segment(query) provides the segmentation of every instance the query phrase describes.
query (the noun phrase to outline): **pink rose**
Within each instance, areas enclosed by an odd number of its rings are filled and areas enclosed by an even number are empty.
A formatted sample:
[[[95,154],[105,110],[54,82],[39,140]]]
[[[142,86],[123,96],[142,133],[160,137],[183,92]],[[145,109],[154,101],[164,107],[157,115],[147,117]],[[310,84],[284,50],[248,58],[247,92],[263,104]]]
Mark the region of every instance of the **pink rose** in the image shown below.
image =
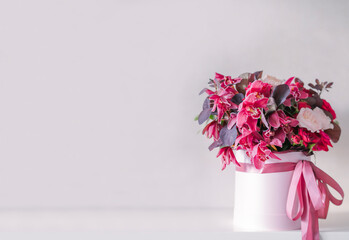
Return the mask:
[[[331,124],[331,119],[325,114],[323,110],[317,107],[315,109],[303,108],[300,111],[297,116],[297,120],[299,121],[298,125],[301,127],[305,128],[312,132],[319,132],[320,130],[333,129],[333,124]]]

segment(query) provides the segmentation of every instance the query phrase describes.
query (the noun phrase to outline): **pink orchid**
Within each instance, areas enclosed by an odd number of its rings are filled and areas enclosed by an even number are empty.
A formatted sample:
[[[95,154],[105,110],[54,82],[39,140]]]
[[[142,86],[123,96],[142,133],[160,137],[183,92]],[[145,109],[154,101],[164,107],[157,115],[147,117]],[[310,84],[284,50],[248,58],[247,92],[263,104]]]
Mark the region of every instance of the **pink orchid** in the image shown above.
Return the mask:
[[[248,95],[252,93],[259,93],[257,94],[262,95],[265,97],[269,98],[271,91],[272,85],[271,85],[260,80],[253,81],[255,82],[250,83],[246,89],[246,95]]]
[[[224,113],[228,111],[232,105],[232,102],[228,100],[231,99],[234,95],[234,94],[229,92],[224,89],[220,88],[217,93],[215,93],[213,92],[209,97],[210,100],[213,100],[213,105],[212,112],[213,112],[217,110],[218,123],[221,120],[224,114]]]
[[[289,133],[291,133],[298,124],[299,122],[298,120],[288,116],[283,112],[281,112],[280,114],[279,112],[280,119],[280,123],[281,121],[283,131],[288,134]]]
[[[279,111],[274,111],[276,112],[271,113],[269,117],[269,123],[272,127],[277,128],[281,127],[280,126],[280,118],[278,112]]]
[[[215,79],[219,80],[221,83],[221,87],[224,88],[225,88],[234,84],[240,83],[239,82],[243,79],[239,78],[233,78],[230,76],[225,76],[221,74],[217,73],[216,74]]]
[[[269,123],[272,127],[277,128],[279,128],[281,124],[282,125],[286,127],[293,127],[297,126],[298,122],[299,121],[286,115],[282,110],[278,110],[274,112],[269,116]]]
[[[215,79],[220,80],[224,80],[225,78],[225,76],[221,74],[217,73],[215,73]]]
[[[237,165],[240,166],[240,165],[237,161],[234,154],[233,149],[230,147],[224,147],[219,150],[217,157],[221,156],[222,164],[222,169],[223,171],[226,167],[226,165],[228,165],[232,162]]]
[[[280,128],[276,130],[274,136],[272,137],[270,143],[269,141],[269,145],[278,146],[278,147],[282,147],[283,143],[284,143],[286,138],[286,134],[283,128]]]
[[[249,150],[255,145],[259,143],[264,138],[257,132],[252,130],[246,129],[241,129],[243,130],[241,135],[238,136],[235,142],[235,144],[237,147],[237,149],[240,149]]]
[[[267,129],[267,130],[263,132],[263,135],[264,139],[268,139],[270,142],[271,136],[272,138],[275,134],[275,131],[270,130],[272,129]]]
[[[257,124],[258,120],[261,116],[262,112],[262,109],[266,108],[268,100],[268,98],[262,96],[257,93],[251,93],[250,95],[246,96],[242,104],[239,105],[239,112],[237,116],[237,126],[242,129],[245,125],[249,128],[248,129],[256,131],[258,129]]]
[[[239,128],[242,132],[244,127],[245,128],[252,131],[258,131],[259,127],[258,129],[257,122],[258,124],[258,118],[255,118],[251,116],[251,112],[253,112],[248,110],[246,109],[242,109],[237,115],[237,119],[236,124],[238,128]],[[259,114],[260,116],[260,111],[258,108],[257,110],[253,110],[254,113],[257,112],[256,114]]]
[[[260,143],[254,146],[252,150],[251,157],[252,162],[257,169],[261,169],[263,166],[265,161],[269,159],[270,158],[281,159],[274,154],[273,154],[271,150],[267,148],[267,143],[263,141],[260,142]]]
[[[202,132],[203,136],[206,132],[206,136],[209,138],[211,138],[213,137],[216,142],[219,138],[219,132],[221,128],[221,126],[217,121],[213,121],[206,125]]]
[[[289,86],[290,90],[290,96],[285,100],[284,105],[287,106],[291,106],[291,99],[295,99],[295,100],[297,103],[300,99],[304,99],[308,98],[308,93],[305,91],[303,83],[299,81],[295,81],[295,83],[292,83],[292,81],[296,79],[295,77],[291,77],[284,83],[287,84]]]
[[[252,106],[256,108],[266,108],[268,102],[268,98],[258,93],[252,93],[248,95],[246,95],[246,96],[242,104],[244,104],[240,107]]]
[[[227,125],[227,128],[230,129],[236,124],[237,119],[237,115],[233,113],[233,114],[230,115],[230,118]]]
[[[285,131],[281,128],[279,128],[275,131],[271,131],[273,130],[269,129],[263,132],[263,136],[265,141],[268,145],[279,146],[277,147],[282,147],[282,145],[285,141],[286,135]]]

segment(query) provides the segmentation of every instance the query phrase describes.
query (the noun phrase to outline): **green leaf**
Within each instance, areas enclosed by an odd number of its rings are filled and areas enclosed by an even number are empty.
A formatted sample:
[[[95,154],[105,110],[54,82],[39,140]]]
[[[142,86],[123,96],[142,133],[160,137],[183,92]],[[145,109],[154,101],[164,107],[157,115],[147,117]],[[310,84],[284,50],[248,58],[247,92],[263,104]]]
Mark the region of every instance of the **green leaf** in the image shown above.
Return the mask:
[[[194,121],[198,121],[198,119],[199,115],[197,115],[194,119]]]
[[[314,143],[313,144],[309,144],[308,149],[309,147],[309,153],[312,152],[313,147],[317,144]]]
[[[284,112],[290,116],[292,116],[297,113],[298,109],[292,106],[291,107],[287,107],[285,106],[283,110]]]

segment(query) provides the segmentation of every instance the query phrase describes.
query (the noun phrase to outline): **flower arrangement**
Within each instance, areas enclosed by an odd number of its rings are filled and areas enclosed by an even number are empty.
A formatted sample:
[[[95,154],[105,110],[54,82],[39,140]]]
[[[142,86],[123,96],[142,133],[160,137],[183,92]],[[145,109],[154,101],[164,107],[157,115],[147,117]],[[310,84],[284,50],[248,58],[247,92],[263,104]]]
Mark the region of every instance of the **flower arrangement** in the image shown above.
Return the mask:
[[[197,118],[199,124],[207,123],[202,132],[209,138],[213,138],[214,142],[209,147],[210,151],[218,147],[220,148],[217,157],[221,157],[223,170],[232,162],[240,167],[233,150],[243,149],[250,158],[253,165],[258,169],[262,168],[266,160],[270,158],[279,158],[273,153],[287,151],[301,151],[310,156],[315,151],[328,151],[328,147],[339,140],[341,130],[336,119],[336,114],[330,105],[321,95],[324,91],[328,91],[332,86],[334,82],[321,82],[317,79],[306,88],[303,82],[298,77],[292,77],[284,81],[268,75],[262,77],[262,70],[254,73],[245,73],[235,78],[216,73],[215,78],[209,80],[209,87],[202,90],[199,95],[204,93],[208,94],[203,104],[203,109]]]

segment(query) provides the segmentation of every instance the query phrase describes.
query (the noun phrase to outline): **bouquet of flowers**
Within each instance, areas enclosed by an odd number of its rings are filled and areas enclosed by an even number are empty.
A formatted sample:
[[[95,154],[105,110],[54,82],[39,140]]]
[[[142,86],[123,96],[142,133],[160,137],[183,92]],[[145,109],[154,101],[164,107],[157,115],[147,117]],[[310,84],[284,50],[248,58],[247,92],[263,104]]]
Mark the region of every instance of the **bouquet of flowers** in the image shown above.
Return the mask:
[[[298,77],[292,77],[285,81],[267,75],[262,78],[262,70],[254,73],[246,73],[234,78],[216,73],[215,78],[209,80],[209,87],[202,90],[200,94],[206,93],[208,95],[203,104],[203,109],[197,118],[199,124],[207,123],[202,132],[209,138],[213,138],[214,142],[209,147],[210,151],[218,147],[220,148],[217,157],[221,156],[222,164],[222,170],[232,162],[237,165],[239,164],[235,157],[233,150],[243,149],[250,158],[253,165],[258,169],[262,168],[266,160],[270,158],[279,158],[273,153],[288,151],[301,151],[310,156],[315,151],[328,151],[328,147],[339,140],[341,130],[336,120],[336,114],[329,103],[321,96],[324,91],[328,91],[332,86],[334,82],[320,82],[317,78],[314,84],[310,83],[308,89]]]

